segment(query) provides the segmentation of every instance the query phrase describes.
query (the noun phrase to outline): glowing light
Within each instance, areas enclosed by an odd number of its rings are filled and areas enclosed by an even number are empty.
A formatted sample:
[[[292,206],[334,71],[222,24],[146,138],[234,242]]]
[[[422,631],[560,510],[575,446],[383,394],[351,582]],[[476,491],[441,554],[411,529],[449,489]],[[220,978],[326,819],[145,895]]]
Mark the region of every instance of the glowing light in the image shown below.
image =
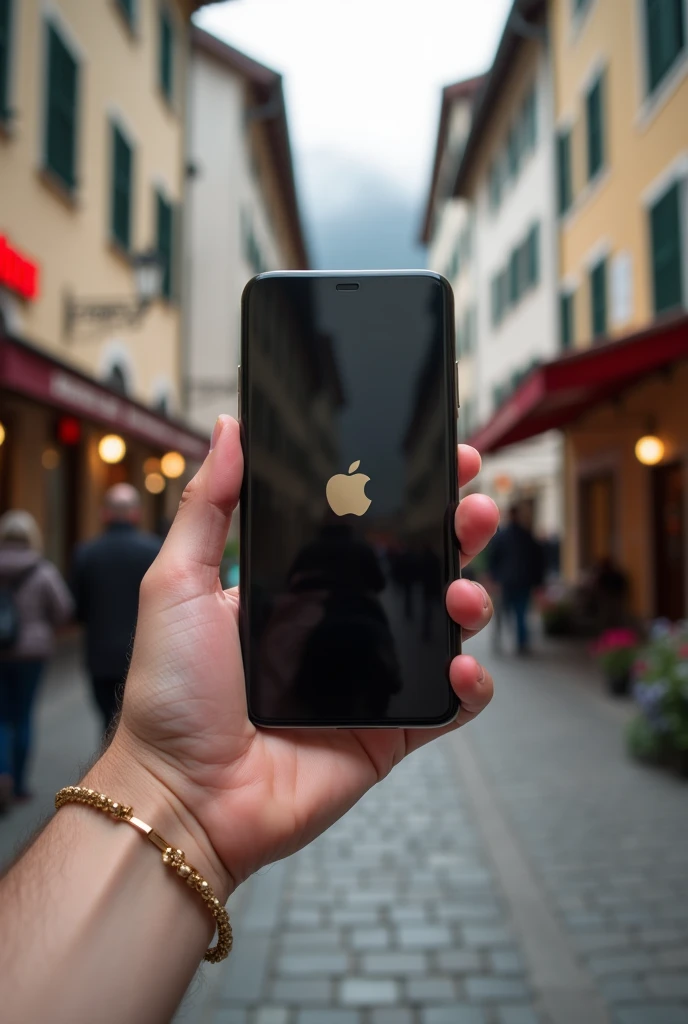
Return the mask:
[[[665,448],[664,444],[661,439],[653,435],[645,435],[636,442],[635,449],[635,457],[644,465],[652,466],[658,464],[664,456]]]
[[[160,460],[155,457],[148,457],[143,464],[143,470],[145,475],[160,472]]]
[[[60,462],[60,454],[58,450],[54,448],[46,448],[43,453],[41,461],[44,469],[51,470],[57,468]]]
[[[183,456],[179,452],[171,451],[162,456],[160,463],[160,468],[163,474],[170,479],[176,479],[182,475],[186,467],[186,462]]]
[[[166,482],[163,476],[157,472],[151,472],[145,478],[144,485],[147,491],[152,494],[159,494],[166,488]]]
[[[0,421],[0,447],[4,442],[6,437],[6,433],[4,425]]]
[[[98,447],[98,452],[101,459],[108,464],[116,464],[122,461],[126,453],[126,444],[122,437],[115,434],[111,434],[103,437],[100,441]]]

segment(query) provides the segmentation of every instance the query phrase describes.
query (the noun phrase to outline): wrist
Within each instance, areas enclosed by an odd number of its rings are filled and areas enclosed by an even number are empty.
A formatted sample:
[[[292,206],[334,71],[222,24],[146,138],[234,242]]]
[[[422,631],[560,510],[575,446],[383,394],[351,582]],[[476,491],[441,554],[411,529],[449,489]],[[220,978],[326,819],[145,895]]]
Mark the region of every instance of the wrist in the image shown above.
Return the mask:
[[[83,786],[105,793],[121,804],[131,806],[135,816],[150,825],[174,848],[182,849],[188,862],[209,882],[223,905],[235,887],[231,876],[216,853],[210,840],[195,815],[165,782],[164,777],[137,748],[137,743],[120,728],[102,757],[96,762],[82,781]]]

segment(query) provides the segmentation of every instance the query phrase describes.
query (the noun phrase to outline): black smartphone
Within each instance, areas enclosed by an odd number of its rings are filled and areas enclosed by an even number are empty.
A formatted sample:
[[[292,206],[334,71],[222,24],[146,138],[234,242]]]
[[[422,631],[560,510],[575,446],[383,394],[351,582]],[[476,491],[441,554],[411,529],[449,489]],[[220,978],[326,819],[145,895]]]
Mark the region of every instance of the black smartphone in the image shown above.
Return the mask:
[[[460,706],[447,678],[451,658],[460,651],[460,632],[446,612],[445,590],[461,569],[453,519],[458,499],[456,428],[458,402],[452,290],[437,273],[407,272],[282,272],[261,274],[248,284],[243,294],[240,411],[245,468],[240,508],[240,626],[250,719],[264,727],[438,727],[453,720]]]

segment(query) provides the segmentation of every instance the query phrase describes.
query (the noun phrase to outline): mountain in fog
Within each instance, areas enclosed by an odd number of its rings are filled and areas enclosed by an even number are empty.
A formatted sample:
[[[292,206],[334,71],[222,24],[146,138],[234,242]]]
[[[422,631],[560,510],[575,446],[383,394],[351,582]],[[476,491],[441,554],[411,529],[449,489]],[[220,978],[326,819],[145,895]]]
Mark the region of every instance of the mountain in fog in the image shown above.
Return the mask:
[[[420,221],[420,202],[381,172],[335,152],[314,151],[303,155],[298,168],[299,195],[312,267],[319,269],[378,269],[417,268],[425,266],[425,249],[416,243]]]

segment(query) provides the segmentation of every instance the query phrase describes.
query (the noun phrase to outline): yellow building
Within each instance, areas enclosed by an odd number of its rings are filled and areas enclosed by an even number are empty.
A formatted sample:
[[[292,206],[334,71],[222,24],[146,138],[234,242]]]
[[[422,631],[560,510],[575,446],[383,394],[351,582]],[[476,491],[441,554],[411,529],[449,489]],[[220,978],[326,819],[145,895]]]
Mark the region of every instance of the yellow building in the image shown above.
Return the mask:
[[[126,478],[143,485],[145,462],[177,448],[191,461],[203,457],[204,440],[168,418],[180,409],[181,332],[178,222],[185,184],[185,109],[189,16],[201,4],[187,0],[80,0],[3,0],[0,7],[0,414],[5,437],[0,453],[0,505],[29,507],[46,529],[48,553],[63,565],[73,542],[97,528],[96,511],[103,488],[113,479]],[[154,250],[159,255],[163,274],[161,295],[149,301],[137,289],[136,256]],[[108,431],[122,435],[128,447],[124,461],[108,467],[98,456],[98,442]],[[164,498],[148,496],[147,524],[162,516]]]
[[[549,0],[555,101],[556,165],[558,213],[559,342],[564,354],[529,378],[477,439],[489,451],[556,426],[565,432],[564,572],[574,581],[611,559],[630,579],[630,610],[641,616],[685,617],[688,612],[688,560],[685,553],[688,527],[688,409],[685,398],[688,368],[688,43],[688,10],[682,0]]]

